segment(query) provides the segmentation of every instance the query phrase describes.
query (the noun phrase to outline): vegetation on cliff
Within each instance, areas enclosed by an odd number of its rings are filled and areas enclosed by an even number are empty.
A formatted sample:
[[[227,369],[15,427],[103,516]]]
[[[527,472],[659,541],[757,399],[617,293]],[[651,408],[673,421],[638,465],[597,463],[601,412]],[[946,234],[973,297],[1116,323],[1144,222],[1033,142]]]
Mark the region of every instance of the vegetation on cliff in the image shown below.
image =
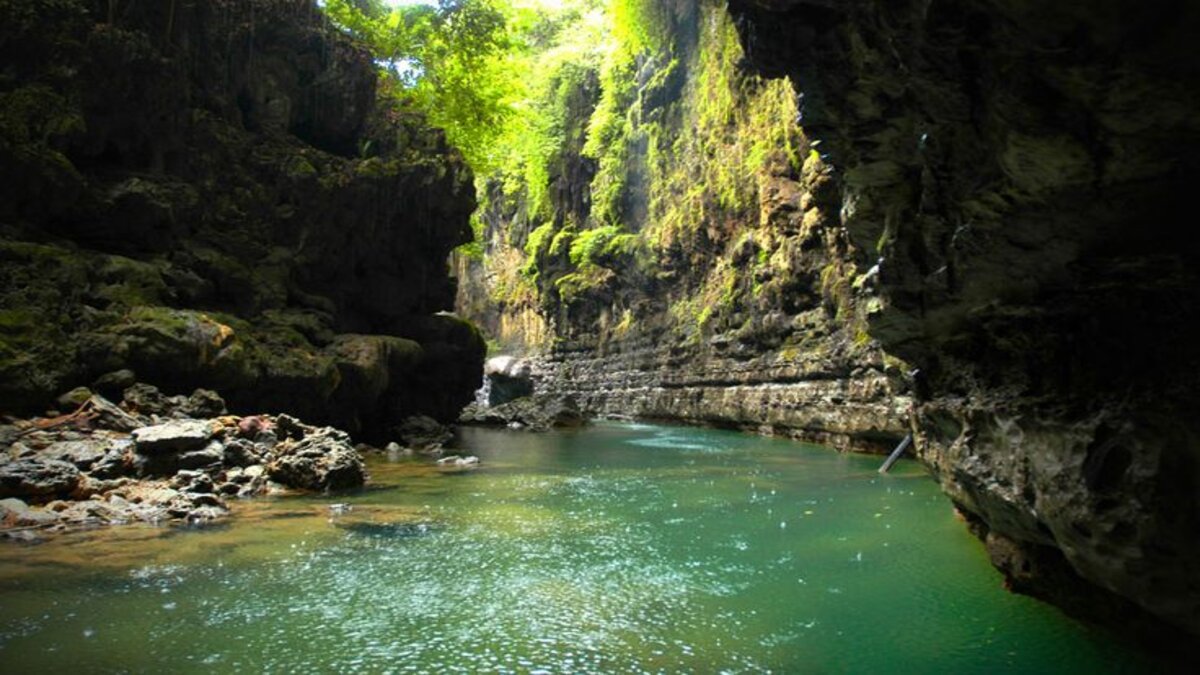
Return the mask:
[[[343,26],[372,45],[391,93],[420,102],[462,148],[475,168],[482,203],[475,220],[476,243],[459,251],[459,311],[480,322],[496,341],[510,348],[547,347],[556,339],[618,339],[647,330],[668,330],[681,342],[697,342],[702,336],[737,330],[749,339],[762,332],[759,318],[784,305],[790,315],[817,308],[846,325],[844,347],[852,351],[867,344],[862,320],[871,308],[848,260],[849,245],[830,224],[836,220],[836,189],[828,167],[797,126],[797,94],[787,79],[765,80],[743,71],[743,50],[728,14],[715,3],[687,3],[658,0],[580,0],[550,4],[472,0],[400,7],[332,0],[327,9]],[[481,101],[458,109],[443,104],[461,95],[456,74],[473,58],[481,85],[468,93]],[[440,61],[428,45],[459,42],[467,30],[487,49],[467,51],[459,62]],[[505,126],[476,125],[485,109]],[[802,341],[785,328],[772,342]],[[796,294],[803,285],[818,290]]]

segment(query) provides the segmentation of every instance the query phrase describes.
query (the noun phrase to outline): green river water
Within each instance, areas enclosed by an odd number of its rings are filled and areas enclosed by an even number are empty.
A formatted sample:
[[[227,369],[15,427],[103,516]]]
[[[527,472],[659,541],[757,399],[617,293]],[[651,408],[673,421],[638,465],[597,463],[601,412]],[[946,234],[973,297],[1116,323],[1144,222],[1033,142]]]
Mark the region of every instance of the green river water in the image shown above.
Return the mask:
[[[65,536],[43,545],[0,545],[0,672],[567,672],[1136,673],[1152,668],[1142,657],[1034,600],[1006,592],[982,549],[920,466],[904,460],[886,477],[875,473],[881,458],[839,454],[816,446],[715,430],[602,422],[584,430],[540,434],[468,429],[461,433],[461,449],[484,460],[479,470],[448,474],[421,462],[370,460],[371,488],[348,496],[262,499],[239,504],[230,524],[201,530],[130,527]],[[351,502],[352,512],[331,516],[328,504]]]

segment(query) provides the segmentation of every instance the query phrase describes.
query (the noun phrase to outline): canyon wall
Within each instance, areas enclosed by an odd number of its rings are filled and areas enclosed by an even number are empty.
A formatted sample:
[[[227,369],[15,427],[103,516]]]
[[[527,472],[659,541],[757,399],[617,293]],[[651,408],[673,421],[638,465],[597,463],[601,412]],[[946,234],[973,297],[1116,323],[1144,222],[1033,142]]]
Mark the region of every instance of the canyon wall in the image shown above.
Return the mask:
[[[474,327],[437,312],[451,309],[455,290],[446,262],[450,249],[470,239],[469,217],[475,205],[472,174],[446,140],[418,117],[376,97],[376,68],[369,54],[331,27],[311,0],[176,2],[89,2],[82,0],[2,0],[0,4],[0,304],[0,412],[23,413],[45,410],[59,393],[77,385],[115,386],[135,378],[174,393],[201,386],[219,390],[237,412],[289,412],[382,439],[393,434],[392,424],[418,412],[452,420],[477,384],[484,346]]]
[[[732,0],[730,5],[752,66],[763,75],[792,78],[802,94],[798,121],[837,172],[844,230],[859,252],[859,266],[878,264],[879,311],[869,316],[869,335],[914,367],[916,451],[971,521],[1014,588],[1050,598],[1071,610],[1145,632],[1158,631],[1134,606],[1193,633],[1200,632],[1200,510],[1200,431],[1193,378],[1200,354],[1193,336],[1200,288],[1186,192],[1200,175],[1195,149],[1200,138],[1200,57],[1191,44],[1200,26],[1200,8],[1186,3],[1064,2]]]
[[[865,331],[866,319],[875,309],[874,272],[855,268],[855,247],[839,224],[840,198],[833,170],[795,124],[795,92],[785,80],[767,81],[744,71],[742,49],[729,16],[716,3],[664,3],[653,18],[660,41],[600,61],[574,66],[552,80],[552,102],[559,106],[563,141],[549,163],[544,207],[528,185],[516,189],[495,179],[484,194],[482,256],[458,258],[459,312],[480,323],[502,351],[534,354],[539,392],[572,397],[585,413],[684,420],[786,435],[853,450],[887,452],[905,435],[908,400],[903,362],[887,357]]]
[[[587,412],[687,420],[795,435],[847,448],[882,450],[912,430],[916,452],[964,514],[1013,588],[1047,598],[1078,615],[1119,624],[1144,636],[1200,630],[1197,396],[1189,382],[1199,363],[1192,330],[1197,309],[1196,237],[1188,237],[1187,191],[1198,175],[1200,57],[1190,46],[1200,11],[1183,3],[810,0],[731,0],[729,6],[661,0],[651,22],[665,41],[644,40],[630,56],[558,83],[565,140],[549,165],[547,209],[528,191],[493,182],[485,199],[482,257],[460,259],[460,310],[480,321],[502,350],[537,354],[539,389],[574,397]]]

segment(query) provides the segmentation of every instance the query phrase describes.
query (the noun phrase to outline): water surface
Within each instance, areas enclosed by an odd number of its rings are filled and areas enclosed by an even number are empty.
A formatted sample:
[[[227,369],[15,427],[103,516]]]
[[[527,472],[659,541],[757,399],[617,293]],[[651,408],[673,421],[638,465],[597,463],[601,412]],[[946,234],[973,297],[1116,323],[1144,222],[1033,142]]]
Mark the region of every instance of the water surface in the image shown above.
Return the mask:
[[[352,495],[268,499],[243,503],[231,524],[201,531],[131,527],[64,537],[40,546],[0,545],[0,672],[127,670],[146,672],[310,671],[423,672],[1124,672],[1148,668],[1138,655],[1029,598],[1011,594],[930,478],[913,462],[901,461],[888,477],[875,473],[880,458],[844,455],[813,446],[722,431],[605,422],[585,430],[541,434],[467,429],[461,436],[463,448],[484,460],[480,469],[453,474],[416,462],[371,461],[372,488]],[[333,501],[353,504],[350,513],[330,515]]]

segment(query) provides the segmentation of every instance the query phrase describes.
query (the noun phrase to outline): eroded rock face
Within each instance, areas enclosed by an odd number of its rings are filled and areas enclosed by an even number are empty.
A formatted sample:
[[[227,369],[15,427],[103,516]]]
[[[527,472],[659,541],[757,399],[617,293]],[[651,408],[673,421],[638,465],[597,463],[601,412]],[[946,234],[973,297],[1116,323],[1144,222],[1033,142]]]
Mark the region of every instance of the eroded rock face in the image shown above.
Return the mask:
[[[538,361],[537,386],[539,393],[574,399],[582,411],[594,415],[671,419],[745,429],[749,431],[790,436],[846,450],[883,453],[891,450],[902,436],[909,398],[895,389],[895,379],[869,367],[854,368],[812,356],[801,358],[772,351],[739,359],[702,349],[688,350],[655,345],[649,340],[598,353],[584,345],[557,351]]]
[[[451,308],[455,288],[444,263],[449,250],[472,237],[467,219],[474,206],[473,178],[458,154],[417,116],[376,102],[374,65],[369,55],[328,24],[312,0],[267,2],[135,3],[121,7],[85,0],[16,2],[0,30],[0,56],[7,68],[0,102],[0,243],[0,412],[40,413],[62,390],[90,384],[113,396],[136,379],[179,394],[201,386],[221,392],[233,410],[287,410],[311,420],[337,423],[357,433],[386,434],[390,424],[416,413],[451,420],[476,386],[484,345],[472,328],[433,314]],[[213,416],[212,401],[196,400],[191,414]],[[386,353],[367,353],[369,341],[386,346]]]
[[[1200,361],[1192,331],[1200,289],[1185,187],[1200,177],[1195,147],[1200,143],[1200,57],[1191,45],[1200,24],[1200,9],[1186,4],[987,2],[817,2],[806,0],[731,0],[752,67],[770,76],[790,75],[802,94],[800,123],[835,170],[842,202],[841,224],[859,249],[861,268],[879,263],[880,311],[872,315],[869,332],[888,351],[915,365],[917,450],[958,504],[980,521],[994,559],[1023,589],[1088,615],[1122,616],[1110,600],[1119,597],[1183,629],[1200,634],[1200,514],[1195,496],[1200,485],[1200,432],[1196,420],[1197,395],[1189,380]],[[1065,578],[1081,578],[1104,591],[1090,593]],[[1137,624],[1126,611],[1122,623],[1132,630]]]

